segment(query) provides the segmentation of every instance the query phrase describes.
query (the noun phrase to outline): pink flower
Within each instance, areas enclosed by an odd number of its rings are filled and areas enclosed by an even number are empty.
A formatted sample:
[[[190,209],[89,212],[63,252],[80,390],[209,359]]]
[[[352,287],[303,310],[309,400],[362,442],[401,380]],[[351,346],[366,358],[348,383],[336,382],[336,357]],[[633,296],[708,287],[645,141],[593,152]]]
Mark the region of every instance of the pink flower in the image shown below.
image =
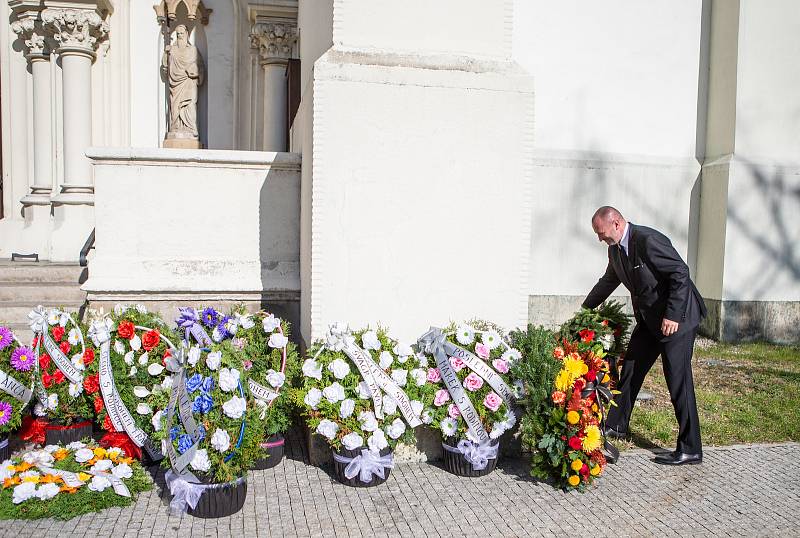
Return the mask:
[[[490,351],[488,347],[485,345],[481,343],[477,343],[475,347],[475,351],[479,358],[486,359],[490,356]]]
[[[434,400],[434,405],[441,406],[445,403],[450,400],[449,392],[445,389],[441,389],[436,392]]]
[[[482,387],[484,383],[483,379],[474,372],[470,372],[464,380],[463,385],[466,388],[471,391],[477,391]]]
[[[496,393],[492,391],[487,394],[484,399],[483,404],[489,409],[494,412],[498,410],[502,402],[502,400]]]
[[[244,360],[243,363],[244,370],[249,371],[252,367],[253,364],[252,361],[248,360]]]
[[[440,381],[441,379],[441,375],[438,369],[439,368],[429,368],[427,372],[427,381],[431,382],[432,383],[436,383]]]
[[[453,368],[457,372],[463,369],[466,365],[462,360],[455,357],[450,357],[450,363]]]
[[[461,414],[459,409],[457,405],[451,403],[448,407],[448,415],[452,418],[457,419]]]
[[[496,359],[492,361],[493,368],[499,372],[504,374],[508,373],[509,369],[507,361],[500,359]]]

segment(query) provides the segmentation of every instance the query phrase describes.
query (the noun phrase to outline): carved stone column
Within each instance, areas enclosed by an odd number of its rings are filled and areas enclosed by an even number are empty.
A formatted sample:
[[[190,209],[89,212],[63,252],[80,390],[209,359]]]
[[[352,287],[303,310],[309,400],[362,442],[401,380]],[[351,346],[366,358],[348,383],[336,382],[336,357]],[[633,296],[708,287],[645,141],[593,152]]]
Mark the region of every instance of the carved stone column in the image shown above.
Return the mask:
[[[286,116],[287,104],[287,91],[285,77],[286,67],[289,59],[293,57],[297,40],[297,25],[286,22],[257,22],[252,26],[251,43],[258,45],[263,92],[261,96],[262,102],[263,145],[260,149],[266,151],[288,151]]]
[[[53,173],[51,119],[51,95],[50,52],[45,37],[45,31],[35,13],[32,17],[21,18],[11,24],[12,31],[18,35],[27,49],[26,57],[30,63],[32,76],[33,114],[34,171],[31,192],[20,200],[26,206],[48,206],[48,214],[53,181]]]
[[[52,32],[58,47],[55,52],[60,56],[62,68],[64,180],[60,192],[52,201],[56,204],[93,204],[93,186],[91,165],[84,152],[92,143],[91,68],[98,42],[107,35],[108,26],[94,10],[58,9],[47,9],[41,14],[45,27]]]

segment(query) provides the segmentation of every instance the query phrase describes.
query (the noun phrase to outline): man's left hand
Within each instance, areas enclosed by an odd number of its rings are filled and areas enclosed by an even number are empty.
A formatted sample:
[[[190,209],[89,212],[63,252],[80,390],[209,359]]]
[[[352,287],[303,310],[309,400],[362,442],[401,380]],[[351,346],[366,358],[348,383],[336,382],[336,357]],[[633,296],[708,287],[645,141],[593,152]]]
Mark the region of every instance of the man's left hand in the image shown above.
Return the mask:
[[[664,336],[669,336],[677,332],[679,327],[678,323],[665,318],[662,321],[661,329]]]

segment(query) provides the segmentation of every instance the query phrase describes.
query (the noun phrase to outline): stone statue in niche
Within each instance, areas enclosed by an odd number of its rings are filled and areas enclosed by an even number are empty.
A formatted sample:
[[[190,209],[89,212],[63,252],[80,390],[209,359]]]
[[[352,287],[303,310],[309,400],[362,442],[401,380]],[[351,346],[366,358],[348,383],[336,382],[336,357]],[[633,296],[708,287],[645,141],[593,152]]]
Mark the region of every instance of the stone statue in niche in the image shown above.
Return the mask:
[[[162,75],[168,83],[169,93],[169,128],[163,147],[182,148],[200,148],[197,121],[197,113],[198,91],[204,80],[204,67],[203,60],[196,47],[188,42],[188,31],[186,25],[178,25],[175,30],[175,42],[170,45],[166,45],[161,64]]]

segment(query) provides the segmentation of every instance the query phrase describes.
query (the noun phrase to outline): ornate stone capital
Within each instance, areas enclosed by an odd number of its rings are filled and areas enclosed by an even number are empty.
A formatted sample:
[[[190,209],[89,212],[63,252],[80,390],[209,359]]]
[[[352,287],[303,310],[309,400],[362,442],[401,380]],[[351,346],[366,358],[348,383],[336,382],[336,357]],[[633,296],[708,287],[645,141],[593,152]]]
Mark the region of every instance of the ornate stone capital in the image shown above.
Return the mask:
[[[285,60],[293,57],[294,50],[298,35],[296,25],[283,22],[258,22],[253,24],[250,36],[251,42],[251,47],[258,48],[260,58],[265,61],[272,60]]]
[[[28,56],[33,57],[43,57],[48,48],[46,40],[45,31],[40,22],[30,18],[25,18],[11,22],[11,30],[18,35],[28,50]]]
[[[41,13],[45,28],[53,33],[53,38],[59,45],[59,51],[64,52],[70,51],[83,52],[93,55],[99,42],[108,35],[108,25],[94,10],[58,9],[47,9]]]

